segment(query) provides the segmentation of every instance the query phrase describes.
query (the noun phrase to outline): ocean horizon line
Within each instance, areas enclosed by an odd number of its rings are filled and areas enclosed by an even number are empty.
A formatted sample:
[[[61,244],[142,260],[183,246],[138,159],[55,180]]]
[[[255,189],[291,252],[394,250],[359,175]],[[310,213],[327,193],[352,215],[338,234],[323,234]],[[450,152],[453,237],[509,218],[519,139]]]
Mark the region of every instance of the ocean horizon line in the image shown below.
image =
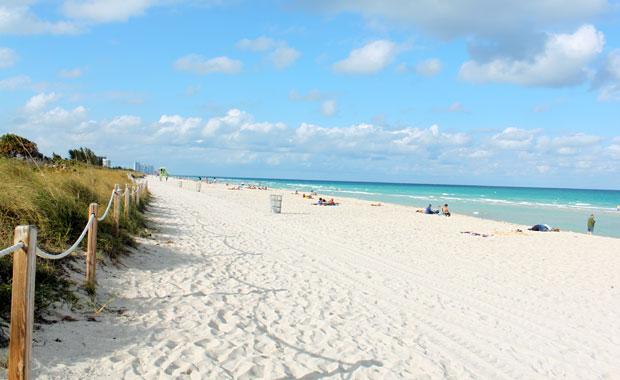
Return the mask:
[[[263,180],[286,181],[295,181],[316,182],[333,183],[356,184],[396,185],[432,186],[463,187],[492,188],[517,189],[535,189],[558,190],[576,190],[597,191],[620,192],[620,189],[596,188],[559,187],[529,186],[495,185],[481,185],[459,184],[437,183],[394,182],[378,181],[325,180],[313,179],[289,178],[261,177],[244,177],[222,176],[209,176],[189,174],[169,174],[170,176],[177,177],[223,178],[232,179]]]

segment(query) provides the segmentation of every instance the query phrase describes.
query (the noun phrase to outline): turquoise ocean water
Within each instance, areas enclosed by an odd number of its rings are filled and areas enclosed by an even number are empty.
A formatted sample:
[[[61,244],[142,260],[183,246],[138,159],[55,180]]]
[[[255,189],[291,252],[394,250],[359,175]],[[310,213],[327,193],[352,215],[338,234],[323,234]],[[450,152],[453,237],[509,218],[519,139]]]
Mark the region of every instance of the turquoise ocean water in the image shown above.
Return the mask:
[[[598,190],[510,187],[412,184],[299,180],[240,178],[217,178],[218,183],[241,184],[261,184],[270,188],[298,191],[308,193],[313,190],[331,197],[346,197],[411,206],[417,208],[424,208],[430,203],[435,207],[447,203],[451,212],[466,215],[527,225],[546,224],[563,230],[585,233],[587,220],[591,214],[595,214],[596,223],[595,234],[605,236],[620,238],[620,212],[616,209],[620,202],[620,190]],[[185,178],[198,178],[195,176],[181,176]]]

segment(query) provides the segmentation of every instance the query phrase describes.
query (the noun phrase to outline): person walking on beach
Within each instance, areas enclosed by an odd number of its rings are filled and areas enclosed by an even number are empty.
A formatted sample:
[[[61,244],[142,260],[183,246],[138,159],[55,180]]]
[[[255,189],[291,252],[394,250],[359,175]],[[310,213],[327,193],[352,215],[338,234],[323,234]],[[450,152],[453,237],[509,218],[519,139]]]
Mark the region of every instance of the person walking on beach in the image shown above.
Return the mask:
[[[594,231],[594,226],[596,222],[594,219],[594,214],[591,214],[591,215],[587,222],[587,230],[589,235],[592,235],[593,229]]]

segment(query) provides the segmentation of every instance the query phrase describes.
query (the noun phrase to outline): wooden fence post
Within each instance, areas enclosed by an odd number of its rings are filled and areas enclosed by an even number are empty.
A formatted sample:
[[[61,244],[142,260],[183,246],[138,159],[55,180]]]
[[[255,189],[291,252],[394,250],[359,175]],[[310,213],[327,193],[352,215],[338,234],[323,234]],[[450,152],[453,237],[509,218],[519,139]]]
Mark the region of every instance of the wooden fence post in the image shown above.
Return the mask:
[[[136,202],[137,204],[138,207],[140,203],[141,184],[138,184],[137,193],[136,191],[137,200]]]
[[[91,203],[89,209],[89,218],[94,213],[94,218],[92,223],[89,228],[87,238],[87,245],[86,274],[86,278],[87,286],[94,288],[96,280],[96,254],[97,232],[98,218],[97,220],[98,204],[96,203]]]
[[[125,189],[124,209],[124,213],[126,218],[128,217],[129,205],[129,187],[127,183]]]
[[[36,252],[37,230],[35,226],[16,226],[14,237],[14,243],[24,242],[24,247],[13,252],[13,269],[11,314],[8,380],[30,380],[30,365],[32,354],[32,344],[34,309],[34,298],[36,263]]]
[[[113,197],[114,203],[114,233],[117,238],[119,235],[119,228],[120,206],[120,198],[118,194],[120,190],[120,185],[116,184],[114,188],[114,199]]]

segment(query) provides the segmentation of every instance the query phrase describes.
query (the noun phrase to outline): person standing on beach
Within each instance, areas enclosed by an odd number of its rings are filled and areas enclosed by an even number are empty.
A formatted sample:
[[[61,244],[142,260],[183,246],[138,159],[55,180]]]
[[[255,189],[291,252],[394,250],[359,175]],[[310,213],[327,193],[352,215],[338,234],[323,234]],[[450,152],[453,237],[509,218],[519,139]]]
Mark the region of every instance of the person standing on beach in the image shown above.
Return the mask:
[[[592,235],[593,229],[594,231],[594,226],[596,222],[594,219],[594,215],[592,213],[589,219],[588,218],[587,226],[587,230],[589,235]]]

